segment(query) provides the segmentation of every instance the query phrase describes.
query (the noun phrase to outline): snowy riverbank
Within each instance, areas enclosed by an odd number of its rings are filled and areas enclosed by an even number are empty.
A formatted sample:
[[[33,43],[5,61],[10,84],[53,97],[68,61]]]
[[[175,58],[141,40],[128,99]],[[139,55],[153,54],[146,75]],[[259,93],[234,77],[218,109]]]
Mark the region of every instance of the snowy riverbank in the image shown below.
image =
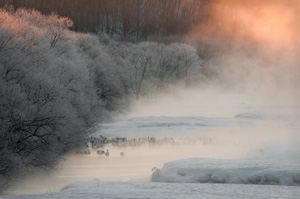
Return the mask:
[[[97,199],[101,198],[110,199],[130,199],[134,198],[145,199],[183,199],[181,198],[190,199],[198,198],[213,199],[220,199],[218,198],[227,199],[254,199],[252,198],[267,199],[271,198],[274,199],[297,199],[300,194],[300,190],[299,187],[289,186],[279,186],[237,185],[211,184],[198,184],[170,183],[138,182],[103,182],[95,180],[96,181],[79,182],[71,184],[63,188],[63,190],[55,193],[50,193],[31,195],[22,195],[14,197],[4,196],[0,196],[1,199],[83,199]]]

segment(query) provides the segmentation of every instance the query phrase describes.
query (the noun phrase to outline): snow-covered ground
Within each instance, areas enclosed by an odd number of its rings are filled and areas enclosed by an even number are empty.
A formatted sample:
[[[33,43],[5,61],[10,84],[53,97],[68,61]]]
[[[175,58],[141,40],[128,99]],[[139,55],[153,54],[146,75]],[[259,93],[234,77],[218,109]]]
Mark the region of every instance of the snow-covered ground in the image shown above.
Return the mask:
[[[119,147],[107,144],[103,150],[109,150],[110,154],[109,158],[97,156],[96,150],[91,150],[91,155],[75,155],[68,157],[60,170],[48,176],[37,175],[33,178],[15,184],[7,193],[14,196],[0,196],[2,198],[34,199],[39,198],[84,198],[88,199],[97,198],[202,198],[282,198],[299,198],[300,192],[300,166],[299,137],[300,125],[292,110],[283,106],[269,109],[258,108],[246,103],[233,103],[229,98],[231,108],[214,102],[205,105],[206,109],[196,110],[195,103],[185,103],[186,113],[174,114],[172,104],[167,101],[159,110],[154,110],[152,105],[142,106],[149,109],[146,114],[141,113],[116,118],[110,123],[102,124],[92,136],[97,137],[101,135],[109,138],[118,137],[125,137],[132,139],[154,137],[158,140],[172,137],[174,142],[141,145],[137,146]],[[125,153],[125,157],[120,156],[121,151]],[[167,107],[169,103],[172,107]],[[189,110],[189,106],[194,110]],[[197,115],[193,113],[202,113]]]
[[[239,185],[217,184],[203,184],[165,183],[141,182],[103,182],[95,180],[97,181],[78,182],[71,184],[63,188],[61,192],[31,195],[23,195],[15,197],[2,196],[1,199],[11,199],[15,198],[20,199],[91,199],[97,199],[101,198],[106,199],[131,199],[135,198],[142,199],[180,199],[184,198],[189,199],[201,198],[210,199],[251,199],[255,198],[264,199],[299,199],[300,191],[299,187],[289,186],[274,186],[270,185],[266,186],[250,185]]]

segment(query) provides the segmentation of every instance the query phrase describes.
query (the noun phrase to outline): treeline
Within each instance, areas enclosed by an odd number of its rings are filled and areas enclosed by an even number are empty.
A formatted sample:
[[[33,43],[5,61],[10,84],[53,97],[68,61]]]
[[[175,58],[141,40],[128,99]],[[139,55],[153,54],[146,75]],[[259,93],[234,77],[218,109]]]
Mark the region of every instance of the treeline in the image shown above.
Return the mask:
[[[7,4],[11,4],[16,8],[24,7],[25,8],[33,8],[41,11],[44,13],[49,14],[53,11],[62,16],[69,17],[74,23],[73,29],[77,31],[100,32],[105,33],[112,37],[119,38],[144,38],[150,35],[182,35],[186,33],[196,24],[201,23],[206,24],[210,18],[209,13],[210,5],[216,0],[53,0],[49,1],[41,0],[0,0],[0,6]]]
[[[109,119],[113,112],[124,110],[129,103],[133,99],[163,90],[166,85],[180,82],[187,85],[202,78],[202,63],[193,47],[178,43],[160,44],[154,42],[126,43],[117,42],[105,34],[86,34],[73,32],[68,29],[74,24],[70,19],[53,14],[45,16],[38,11],[21,9],[16,11],[0,9],[0,16],[0,171],[0,188],[15,177],[34,168],[52,169],[65,154],[81,146],[86,138],[86,130],[94,124]]]

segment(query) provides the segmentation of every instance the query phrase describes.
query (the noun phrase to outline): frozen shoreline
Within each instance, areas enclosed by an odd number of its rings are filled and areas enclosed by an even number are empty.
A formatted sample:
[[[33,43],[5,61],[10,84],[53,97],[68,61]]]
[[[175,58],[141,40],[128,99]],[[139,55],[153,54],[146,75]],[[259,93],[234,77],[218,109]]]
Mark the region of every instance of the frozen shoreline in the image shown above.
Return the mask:
[[[300,190],[299,187],[289,186],[274,186],[270,185],[266,186],[250,185],[237,185],[215,184],[207,184],[169,183],[143,182],[103,182],[95,179],[94,181],[80,182],[73,183],[67,186],[61,191],[54,193],[50,193],[31,195],[9,196],[0,196],[1,199],[46,199],[50,198],[61,199],[83,199],[81,198],[90,199],[100,199],[98,198],[113,199],[119,198],[126,199],[138,198],[141,199],[183,199],[181,198],[190,199],[199,198],[214,199],[218,198],[229,199],[252,199],[254,198],[267,199],[271,198],[276,199],[297,199],[300,194]]]

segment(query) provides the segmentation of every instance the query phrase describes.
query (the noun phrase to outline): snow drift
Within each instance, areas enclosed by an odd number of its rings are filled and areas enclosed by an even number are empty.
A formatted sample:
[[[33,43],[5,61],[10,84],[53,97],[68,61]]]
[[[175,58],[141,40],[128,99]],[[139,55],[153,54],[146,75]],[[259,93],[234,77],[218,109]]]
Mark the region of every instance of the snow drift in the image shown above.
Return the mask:
[[[229,160],[207,159],[189,159],[173,161],[165,164],[163,168],[155,171],[152,176],[152,181],[157,182],[184,183],[214,183],[237,184],[254,184],[273,185],[277,185],[300,186],[300,170],[298,166],[291,166],[287,167],[287,165],[275,163],[271,161],[263,162],[263,159],[253,159],[251,158],[247,159]]]

